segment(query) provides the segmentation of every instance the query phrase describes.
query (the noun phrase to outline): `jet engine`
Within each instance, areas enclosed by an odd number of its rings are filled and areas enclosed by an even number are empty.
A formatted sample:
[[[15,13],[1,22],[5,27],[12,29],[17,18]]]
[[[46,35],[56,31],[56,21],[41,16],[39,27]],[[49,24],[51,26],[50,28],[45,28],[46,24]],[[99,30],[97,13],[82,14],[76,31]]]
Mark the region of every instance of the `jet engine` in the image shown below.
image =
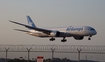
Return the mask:
[[[60,36],[60,32],[58,31],[52,31],[50,34],[51,37],[59,37]]]
[[[79,40],[81,40],[85,37],[83,36],[74,36],[74,39]]]

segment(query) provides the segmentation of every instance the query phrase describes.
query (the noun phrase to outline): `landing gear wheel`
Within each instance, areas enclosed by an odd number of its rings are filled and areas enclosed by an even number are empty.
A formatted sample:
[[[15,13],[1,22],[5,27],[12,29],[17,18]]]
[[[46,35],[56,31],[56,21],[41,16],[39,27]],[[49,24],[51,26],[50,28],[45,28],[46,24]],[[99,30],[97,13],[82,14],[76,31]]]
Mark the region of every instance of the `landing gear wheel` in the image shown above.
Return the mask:
[[[89,40],[91,40],[90,36],[88,39]]]
[[[91,40],[91,36],[92,37],[91,35],[88,39],[89,40]]]
[[[53,38],[48,39],[51,41],[54,41],[56,39],[52,37]]]
[[[62,39],[61,42],[66,42],[67,40],[66,39]]]
[[[67,41],[64,36],[62,40],[60,41],[62,42],[66,42]]]

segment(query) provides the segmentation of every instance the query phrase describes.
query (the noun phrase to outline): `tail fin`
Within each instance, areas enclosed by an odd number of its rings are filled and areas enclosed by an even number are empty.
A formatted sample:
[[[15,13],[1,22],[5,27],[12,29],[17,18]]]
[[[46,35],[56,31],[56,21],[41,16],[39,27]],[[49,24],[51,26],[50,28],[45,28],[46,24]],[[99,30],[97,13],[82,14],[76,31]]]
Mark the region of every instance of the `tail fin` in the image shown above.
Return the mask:
[[[26,16],[27,18],[27,19],[29,26],[36,28],[36,26],[32,20],[31,20],[30,16]]]

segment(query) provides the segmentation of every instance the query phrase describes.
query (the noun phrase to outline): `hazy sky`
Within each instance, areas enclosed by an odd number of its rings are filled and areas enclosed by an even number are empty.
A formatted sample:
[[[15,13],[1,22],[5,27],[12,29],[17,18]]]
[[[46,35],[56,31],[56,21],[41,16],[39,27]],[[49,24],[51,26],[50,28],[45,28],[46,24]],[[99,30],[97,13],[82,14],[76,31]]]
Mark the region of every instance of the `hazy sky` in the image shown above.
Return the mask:
[[[105,0],[0,0],[0,44],[48,44],[71,45],[104,45],[105,43]],[[65,27],[72,26],[91,26],[95,28],[97,32],[97,35],[93,36],[91,40],[89,42],[88,37],[87,37],[82,40],[75,40],[75,39],[71,37],[66,39],[68,40],[68,41],[64,43],[61,43],[61,39],[63,38],[55,38],[57,39],[53,42],[49,41],[49,38],[41,38],[29,35],[23,32],[19,32],[14,30],[16,28],[22,29],[26,29],[27,30],[26,28],[15,24],[10,23],[8,20],[11,20],[19,22],[26,24],[27,24],[26,15],[29,15],[38,27],[60,27],[67,26]]]

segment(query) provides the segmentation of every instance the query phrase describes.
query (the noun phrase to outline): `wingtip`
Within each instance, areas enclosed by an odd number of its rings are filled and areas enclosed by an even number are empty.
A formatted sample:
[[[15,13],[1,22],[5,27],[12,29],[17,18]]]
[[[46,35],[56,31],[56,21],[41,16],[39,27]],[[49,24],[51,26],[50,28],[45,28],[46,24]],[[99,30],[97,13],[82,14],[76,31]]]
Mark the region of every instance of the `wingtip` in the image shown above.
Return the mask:
[[[9,20],[7,21],[11,22],[13,21]]]
[[[9,22],[14,22],[10,20],[9,20]]]

